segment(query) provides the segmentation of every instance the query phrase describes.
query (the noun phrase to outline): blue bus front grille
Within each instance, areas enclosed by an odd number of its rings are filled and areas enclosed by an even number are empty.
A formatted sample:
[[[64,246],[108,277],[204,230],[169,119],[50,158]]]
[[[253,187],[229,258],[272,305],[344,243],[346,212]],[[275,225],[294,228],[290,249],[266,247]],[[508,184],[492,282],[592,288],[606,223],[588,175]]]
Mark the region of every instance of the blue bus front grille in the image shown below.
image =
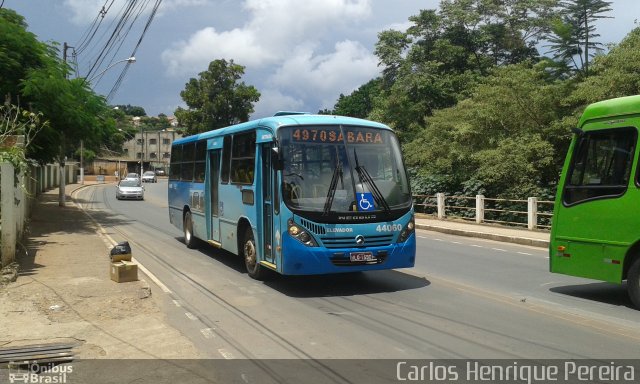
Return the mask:
[[[301,217],[300,221],[303,226],[310,231],[315,234],[320,235],[324,235],[326,232],[325,227],[322,225],[316,224],[312,222],[302,218]]]
[[[387,246],[392,244],[393,239],[393,235],[392,234],[388,235],[379,235],[365,236],[365,243],[360,245],[356,243],[355,236],[353,235],[349,236],[331,237],[321,237],[320,239],[326,248],[343,248],[366,247],[370,247]]]

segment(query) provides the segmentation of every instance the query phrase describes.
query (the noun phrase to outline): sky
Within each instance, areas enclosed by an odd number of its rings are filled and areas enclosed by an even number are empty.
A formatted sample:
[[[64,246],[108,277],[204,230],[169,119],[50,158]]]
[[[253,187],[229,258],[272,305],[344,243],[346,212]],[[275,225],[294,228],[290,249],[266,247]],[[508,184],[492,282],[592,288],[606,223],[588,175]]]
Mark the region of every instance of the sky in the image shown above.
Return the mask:
[[[289,110],[311,112],[333,107],[340,94],[349,94],[381,73],[377,58],[373,53],[378,33],[388,29],[404,30],[409,24],[408,18],[423,9],[437,9],[440,0],[163,0],[137,49],[137,45],[155,0],[138,0],[137,4],[147,4],[129,32],[109,54],[109,58],[89,76],[95,91],[106,96],[110,93],[119,76],[126,68],[125,77],[109,101],[111,105],[142,106],[150,117],[162,113],[171,117],[178,106],[187,107],[179,95],[190,78],[198,78],[199,73],[206,70],[210,62],[217,59],[231,60],[245,67],[244,82],[257,88],[261,96],[251,117],[256,118],[273,115],[276,111]],[[121,10],[130,0],[0,0],[2,7],[12,9],[23,16],[30,30],[41,41],[63,43],[82,49],[76,52],[78,76],[85,77],[121,15]],[[613,0],[611,18],[601,20],[598,25],[601,43],[619,43],[636,25],[639,6],[638,0]],[[103,7],[108,8],[101,24],[101,28],[89,41],[87,33]],[[135,51],[136,62],[125,67],[125,61]]]

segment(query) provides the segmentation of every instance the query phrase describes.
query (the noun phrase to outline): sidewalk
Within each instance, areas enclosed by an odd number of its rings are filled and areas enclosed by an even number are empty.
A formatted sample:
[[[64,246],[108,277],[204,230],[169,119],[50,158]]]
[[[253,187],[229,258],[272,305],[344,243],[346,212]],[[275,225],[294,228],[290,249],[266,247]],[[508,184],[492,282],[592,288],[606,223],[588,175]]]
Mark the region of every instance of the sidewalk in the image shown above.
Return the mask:
[[[139,281],[118,284],[110,279],[110,262],[107,244],[99,234],[97,226],[70,198],[71,192],[83,186],[72,184],[66,188],[67,202],[65,207],[58,207],[58,188],[42,193],[35,204],[26,244],[20,248],[17,260],[20,265],[17,281],[0,288],[0,349],[26,345],[59,343],[72,344],[75,358],[88,359],[147,359],[198,358],[199,353],[191,342],[168,323],[153,296],[145,275],[139,270]]]
[[[549,240],[550,236],[549,232],[523,229],[501,226],[485,224],[481,225],[460,220],[441,220],[423,215],[417,213],[415,221],[417,229],[433,231],[455,235],[481,238],[503,242],[507,242],[545,248],[549,248]]]

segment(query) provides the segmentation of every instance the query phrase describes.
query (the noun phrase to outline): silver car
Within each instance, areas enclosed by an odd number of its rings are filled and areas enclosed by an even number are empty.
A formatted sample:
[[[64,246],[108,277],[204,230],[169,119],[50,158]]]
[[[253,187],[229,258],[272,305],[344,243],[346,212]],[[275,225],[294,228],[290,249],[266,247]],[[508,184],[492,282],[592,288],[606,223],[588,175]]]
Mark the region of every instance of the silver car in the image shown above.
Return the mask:
[[[143,173],[142,178],[142,182],[148,182],[155,183],[157,182],[157,178],[155,172],[151,171],[147,171]]]
[[[139,182],[140,176],[136,173],[127,173],[123,180],[138,180]]]
[[[116,188],[116,197],[118,200],[123,199],[129,199],[144,200],[144,188],[139,180],[123,180],[119,182]]]

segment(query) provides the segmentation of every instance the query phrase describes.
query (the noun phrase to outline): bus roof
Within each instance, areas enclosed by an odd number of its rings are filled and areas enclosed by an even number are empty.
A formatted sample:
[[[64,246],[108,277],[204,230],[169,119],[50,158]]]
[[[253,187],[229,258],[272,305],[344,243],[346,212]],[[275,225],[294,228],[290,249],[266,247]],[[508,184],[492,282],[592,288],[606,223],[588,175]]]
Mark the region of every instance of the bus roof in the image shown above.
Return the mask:
[[[640,95],[636,95],[634,96],[630,96],[611,99],[597,102],[587,106],[580,119],[578,126],[581,127],[590,120],[621,116],[636,114],[640,114]]]
[[[288,114],[286,115],[278,115],[255,120],[218,129],[178,139],[173,142],[173,144],[179,144],[186,143],[233,133],[240,132],[261,127],[265,128],[269,128],[275,133],[278,128],[286,126],[311,125],[355,125],[392,130],[387,125],[369,120],[342,116],[330,115],[304,114]]]

